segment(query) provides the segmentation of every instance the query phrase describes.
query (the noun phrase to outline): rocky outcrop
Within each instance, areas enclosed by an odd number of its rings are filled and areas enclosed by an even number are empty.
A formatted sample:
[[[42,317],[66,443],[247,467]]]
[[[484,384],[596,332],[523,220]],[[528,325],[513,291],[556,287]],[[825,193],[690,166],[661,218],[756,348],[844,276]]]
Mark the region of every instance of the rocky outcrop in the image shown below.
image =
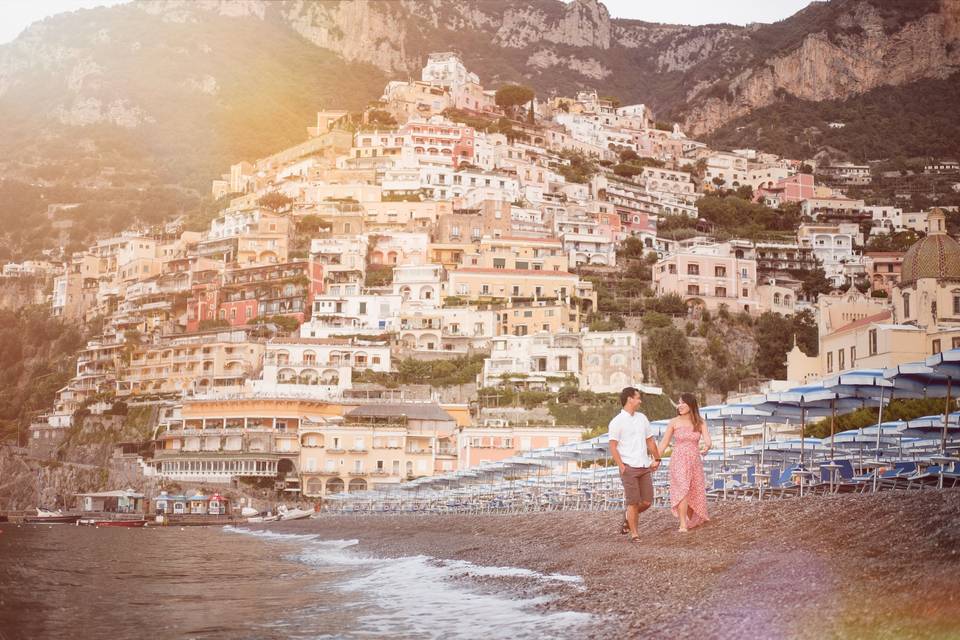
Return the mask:
[[[945,78],[960,69],[960,11],[957,3],[943,0],[944,10],[908,23],[896,33],[886,34],[881,16],[869,2],[859,2],[837,24],[845,29],[845,35],[833,38],[822,32],[807,35],[798,49],[769,59],[757,66],[746,69],[729,80],[729,97],[705,97],[714,85],[709,85],[688,95],[688,104],[694,105],[685,115],[686,130],[695,135],[707,133],[733,119],[774,102],[779,92],[785,92],[802,99],[817,101],[846,98],[885,85],[900,85],[925,77]]]

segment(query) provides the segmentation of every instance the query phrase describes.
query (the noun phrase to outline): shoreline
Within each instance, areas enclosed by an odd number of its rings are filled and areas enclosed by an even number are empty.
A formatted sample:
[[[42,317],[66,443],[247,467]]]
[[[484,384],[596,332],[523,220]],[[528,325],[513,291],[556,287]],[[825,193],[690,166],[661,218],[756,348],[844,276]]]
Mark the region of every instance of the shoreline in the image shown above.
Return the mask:
[[[743,637],[837,637],[941,638],[960,634],[960,592],[955,588],[960,561],[960,489],[917,492],[891,491],[869,495],[814,496],[775,501],[710,503],[711,523],[682,535],[668,509],[654,508],[640,516],[641,544],[631,544],[616,532],[621,517],[618,512],[559,512],[513,515],[339,515],[246,528],[282,533],[315,534],[324,539],[356,539],[358,552],[384,558],[423,555],[442,560],[462,560],[481,566],[518,567],[546,575],[558,574],[580,576],[582,584],[540,579],[466,576],[477,590],[506,591],[527,598],[548,597],[536,606],[544,611],[572,610],[597,616],[580,637],[604,637],[627,630],[633,635],[698,635],[705,638]]]

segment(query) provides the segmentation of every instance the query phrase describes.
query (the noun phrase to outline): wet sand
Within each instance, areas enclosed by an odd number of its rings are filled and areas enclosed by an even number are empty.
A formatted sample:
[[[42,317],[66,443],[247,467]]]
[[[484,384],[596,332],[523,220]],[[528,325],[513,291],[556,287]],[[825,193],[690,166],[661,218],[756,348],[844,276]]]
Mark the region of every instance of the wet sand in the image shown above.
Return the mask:
[[[580,585],[518,579],[476,579],[477,589],[510,589],[526,595],[551,595],[544,608],[584,611],[599,616],[583,637],[609,638],[613,634],[627,632],[630,637],[879,638],[960,638],[960,489],[916,492],[890,491],[874,495],[819,496],[763,502],[710,504],[712,522],[683,535],[667,509],[652,509],[641,516],[639,545],[616,533],[622,516],[615,512],[560,512],[522,515],[337,516],[275,524],[269,529],[294,533],[315,533],[330,539],[359,539],[359,551],[385,557],[420,555],[465,560],[482,565],[523,567],[542,573],[574,574],[584,579]]]

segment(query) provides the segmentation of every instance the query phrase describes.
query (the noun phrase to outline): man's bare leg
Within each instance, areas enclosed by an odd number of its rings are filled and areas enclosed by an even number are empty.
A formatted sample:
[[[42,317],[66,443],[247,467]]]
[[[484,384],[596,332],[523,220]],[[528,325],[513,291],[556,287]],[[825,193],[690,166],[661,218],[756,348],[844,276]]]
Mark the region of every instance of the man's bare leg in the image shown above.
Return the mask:
[[[638,527],[638,521],[640,510],[638,504],[629,504],[627,507],[627,522],[630,529],[630,534],[631,538],[639,538],[637,527]]]

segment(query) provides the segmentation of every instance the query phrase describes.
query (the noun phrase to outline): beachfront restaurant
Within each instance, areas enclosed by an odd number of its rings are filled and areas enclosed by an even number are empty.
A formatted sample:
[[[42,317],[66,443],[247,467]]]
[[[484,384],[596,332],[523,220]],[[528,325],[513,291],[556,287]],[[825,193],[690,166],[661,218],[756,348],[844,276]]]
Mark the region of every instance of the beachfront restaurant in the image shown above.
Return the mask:
[[[117,490],[104,492],[76,494],[80,501],[80,507],[83,512],[112,513],[143,513],[145,502],[145,496],[130,490]]]

